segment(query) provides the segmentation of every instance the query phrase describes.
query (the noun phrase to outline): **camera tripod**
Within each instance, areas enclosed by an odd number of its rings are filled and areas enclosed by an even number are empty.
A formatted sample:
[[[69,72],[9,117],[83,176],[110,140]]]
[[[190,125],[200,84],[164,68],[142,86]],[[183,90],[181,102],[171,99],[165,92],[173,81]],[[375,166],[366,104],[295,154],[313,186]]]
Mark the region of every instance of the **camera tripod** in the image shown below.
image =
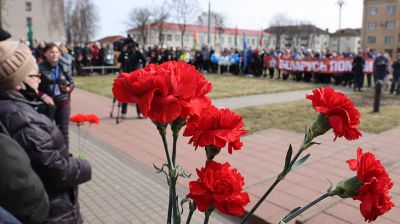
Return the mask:
[[[116,124],[119,124],[122,119],[121,118],[121,106],[122,106],[120,102],[115,99],[117,98],[113,98],[112,109],[111,107],[110,118],[114,117],[113,116],[114,112],[115,103],[117,103],[117,109]]]

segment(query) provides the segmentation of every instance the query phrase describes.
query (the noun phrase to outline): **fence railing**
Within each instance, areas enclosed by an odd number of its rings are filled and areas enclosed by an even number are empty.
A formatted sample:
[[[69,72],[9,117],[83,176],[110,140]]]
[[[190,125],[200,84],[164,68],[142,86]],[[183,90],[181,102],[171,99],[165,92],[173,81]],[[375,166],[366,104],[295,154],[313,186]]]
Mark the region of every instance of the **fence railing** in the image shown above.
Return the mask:
[[[100,70],[102,75],[106,74],[106,70],[107,72],[108,73],[119,72],[120,68],[119,66],[85,66],[81,68],[83,69],[82,70],[86,71],[90,73],[99,72]]]

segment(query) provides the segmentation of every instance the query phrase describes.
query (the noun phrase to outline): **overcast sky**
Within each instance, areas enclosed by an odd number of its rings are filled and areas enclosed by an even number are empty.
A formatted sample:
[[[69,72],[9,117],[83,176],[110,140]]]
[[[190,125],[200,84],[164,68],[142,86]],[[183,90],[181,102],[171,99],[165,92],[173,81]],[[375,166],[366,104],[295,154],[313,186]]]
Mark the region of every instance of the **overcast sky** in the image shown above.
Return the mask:
[[[322,29],[329,29],[330,32],[336,31],[339,26],[339,6],[336,4],[337,0],[210,0],[211,4],[211,10],[222,14],[226,19],[226,27],[236,27],[246,29],[256,29],[267,28],[276,14],[283,13],[293,20],[308,21]],[[96,35],[96,39],[111,35],[126,35],[126,30],[130,27],[126,24],[130,12],[136,7],[148,7],[163,3],[163,0],[112,0],[112,4],[107,0],[95,0],[94,2],[98,8],[99,16],[99,28]],[[342,8],[342,28],[361,28],[363,0],[344,0],[345,2]],[[208,0],[198,0],[200,11],[208,11]]]

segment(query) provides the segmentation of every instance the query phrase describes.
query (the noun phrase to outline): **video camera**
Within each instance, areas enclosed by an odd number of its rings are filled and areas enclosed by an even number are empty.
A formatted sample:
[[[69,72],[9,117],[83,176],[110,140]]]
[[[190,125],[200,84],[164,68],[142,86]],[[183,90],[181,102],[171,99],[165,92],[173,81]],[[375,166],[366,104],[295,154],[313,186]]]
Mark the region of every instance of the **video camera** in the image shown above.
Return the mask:
[[[133,47],[137,47],[139,46],[137,42],[128,34],[127,38],[122,39],[113,43],[114,50],[115,49],[117,49],[117,51],[122,52],[124,47],[127,46],[127,51],[132,50]]]

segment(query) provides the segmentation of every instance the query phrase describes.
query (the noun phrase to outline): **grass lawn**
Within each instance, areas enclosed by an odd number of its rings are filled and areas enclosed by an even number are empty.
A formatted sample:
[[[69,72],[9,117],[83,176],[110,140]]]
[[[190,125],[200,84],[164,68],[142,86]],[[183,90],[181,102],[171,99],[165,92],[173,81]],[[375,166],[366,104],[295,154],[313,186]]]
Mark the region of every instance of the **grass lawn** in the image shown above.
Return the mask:
[[[309,89],[315,88],[316,86],[312,84],[308,84],[301,82],[285,81],[265,79],[234,76],[229,76],[213,74],[208,74],[204,76],[213,84],[213,89],[209,96],[214,99],[227,97],[266,93],[270,93],[294,90]],[[77,86],[82,89],[112,98],[113,96],[111,90],[113,82],[117,75],[107,75],[105,76],[78,76],[74,77]]]
[[[297,102],[269,105],[256,107],[244,108],[235,111],[243,115],[244,115],[245,128],[253,132],[264,129],[269,128],[291,129],[302,133],[306,124],[308,127],[317,115],[309,100],[302,100]],[[400,97],[398,96],[383,94],[381,100],[380,113],[372,113],[373,101],[373,92],[364,92],[362,93],[358,93],[348,94],[361,113],[361,122],[360,129],[365,132],[374,133],[379,133],[400,126]]]

